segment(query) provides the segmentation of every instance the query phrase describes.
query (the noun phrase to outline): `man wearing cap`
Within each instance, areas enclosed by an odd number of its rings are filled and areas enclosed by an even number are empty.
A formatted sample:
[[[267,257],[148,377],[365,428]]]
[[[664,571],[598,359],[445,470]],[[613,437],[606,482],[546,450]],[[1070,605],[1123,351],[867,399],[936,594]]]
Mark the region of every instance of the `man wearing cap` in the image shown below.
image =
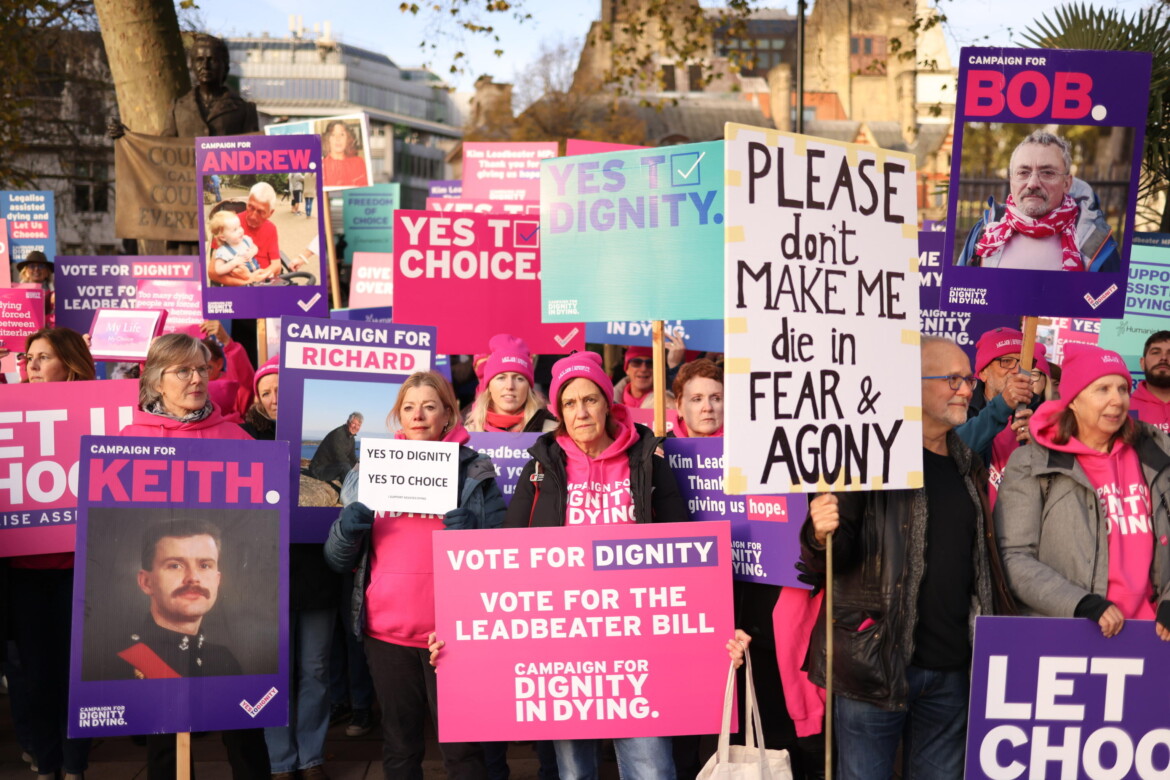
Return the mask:
[[[956,432],[965,443],[979,454],[985,463],[991,463],[991,442],[1011,422],[1019,435],[1026,435],[1027,429],[1026,419],[1032,412],[1028,409],[1022,410],[1015,421],[1011,419],[1018,406],[1032,403],[1031,375],[1020,371],[1020,360],[1024,337],[1018,330],[1001,327],[984,333],[977,341],[975,375],[978,380],[967,413],[968,421],[956,428]]]
[[[992,523],[987,497],[987,474],[975,453],[952,431],[965,420],[973,383],[969,359],[955,343],[938,337],[921,338],[921,411],[923,454],[923,486],[917,489],[821,494],[810,502],[809,516],[801,530],[802,562],[814,573],[826,572],[826,536],[833,533],[834,603],[831,617],[822,608],[808,650],[808,679],[823,688],[827,671],[826,625],[834,632],[833,682],[836,731],[843,747],[836,769],[838,780],[864,780],[894,777],[894,761],[904,732],[913,736],[905,744],[904,760],[915,776],[959,780],[963,776],[971,652],[969,624],[975,614],[1006,614],[1013,611],[997,553],[987,538]]]
[[[1135,412],[1140,420],[1155,426],[1165,432],[1170,432],[1170,331],[1163,330],[1154,333],[1146,339],[1139,366],[1145,374],[1145,379],[1139,383],[1131,398],[1130,409]]]

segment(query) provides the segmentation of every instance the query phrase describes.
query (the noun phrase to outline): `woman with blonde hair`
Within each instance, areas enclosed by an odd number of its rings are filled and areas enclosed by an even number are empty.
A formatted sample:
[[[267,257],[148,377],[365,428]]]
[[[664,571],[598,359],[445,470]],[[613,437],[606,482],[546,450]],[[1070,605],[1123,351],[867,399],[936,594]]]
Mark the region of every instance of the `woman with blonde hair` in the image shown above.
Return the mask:
[[[466,419],[466,430],[474,432],[546,432],[556,428],[556,419],[548,410],[546,401],[534,388],[534,362],[526,344],[522,339],[506,334],[498,334],[489,341],[489,354],[485,362],[478,393]]]

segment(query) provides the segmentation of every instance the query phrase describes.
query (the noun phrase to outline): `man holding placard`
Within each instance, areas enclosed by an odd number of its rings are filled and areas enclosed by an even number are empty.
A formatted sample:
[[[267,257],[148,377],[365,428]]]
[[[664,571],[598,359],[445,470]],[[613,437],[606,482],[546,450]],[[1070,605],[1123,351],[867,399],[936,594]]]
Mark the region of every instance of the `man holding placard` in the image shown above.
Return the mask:
[[[923,487],[912,490],[823,494],[810,501],[810,515],[802,530],[802,559],[815,571],[824,572],[827,536],[832,533],[834,550],[833,671],[835,722],[842,746],[837,769],[840,780],[892,777],[895,755],[906,732],[905,764],[931,778],[962,778],[971,650],[968,613],[1003,614],[1011,605],[995,548],[983,544],[991,519],[987,495],[988,475],[977,457],[952,430],[965,421],[974,383],[968,358],[955,343],[936,337],[921,339],[922,380]],[[825,615],[823,610],[811,638],[809,678],[818,685],[826,684]]]

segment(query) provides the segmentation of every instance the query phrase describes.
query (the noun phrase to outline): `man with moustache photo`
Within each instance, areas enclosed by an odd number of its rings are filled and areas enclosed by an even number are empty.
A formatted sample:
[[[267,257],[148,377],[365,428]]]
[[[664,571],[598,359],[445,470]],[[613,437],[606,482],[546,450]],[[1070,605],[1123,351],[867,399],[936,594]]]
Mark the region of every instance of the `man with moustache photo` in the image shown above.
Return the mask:
[[[1163,330],[1154,333],[1147,338],[1139,365],[1145,376],[1131,396],[1130,409],[1142,421],[1158,427],[1165,432],[1170,432],[1170,331]]]
[[[1012,153],[1008,167],[1009,195],[1004,204],[996,204],[992,197],[980,221],[975,224],[962,247],[956,265],[1004,269],[1074,271],[1121,271],[1118,237],[1102,213],[1098,199],[1088,183],[1073,176],[1070,146],[1064,138],[1043,130],[1036,130],[1020,142]]]
[[[149,612],[139,628],[124,639],[116,653],[122,664],[114,664],[120,671],[117,678],[154,679],[242,675],[240,663],[227,647],[210,642],[202,630],[203,620],[217,603],[221,582],[220,559],[223,540],[219,528],[204,520],[186,519],[151,525],[144,534],[140,570],[137,576],[138,587],[149,599]]]

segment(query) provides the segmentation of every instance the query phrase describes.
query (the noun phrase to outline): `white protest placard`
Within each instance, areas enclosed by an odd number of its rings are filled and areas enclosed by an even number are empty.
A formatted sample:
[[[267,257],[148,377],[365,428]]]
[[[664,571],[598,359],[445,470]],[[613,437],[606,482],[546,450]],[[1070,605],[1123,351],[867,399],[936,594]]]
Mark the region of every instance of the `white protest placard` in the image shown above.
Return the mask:
[[[922,482],[917,225],[914,156],[909,154],[728,123],[725,142],[725,387],[727,400],[725,492],[770,494],[820,490],[917,488]]]
[[[359,441],[361,469],[358,500],[375,511],[442,515],[457,507],[459,444],[451,442],[415,441],[380,437],[362,437]]]

